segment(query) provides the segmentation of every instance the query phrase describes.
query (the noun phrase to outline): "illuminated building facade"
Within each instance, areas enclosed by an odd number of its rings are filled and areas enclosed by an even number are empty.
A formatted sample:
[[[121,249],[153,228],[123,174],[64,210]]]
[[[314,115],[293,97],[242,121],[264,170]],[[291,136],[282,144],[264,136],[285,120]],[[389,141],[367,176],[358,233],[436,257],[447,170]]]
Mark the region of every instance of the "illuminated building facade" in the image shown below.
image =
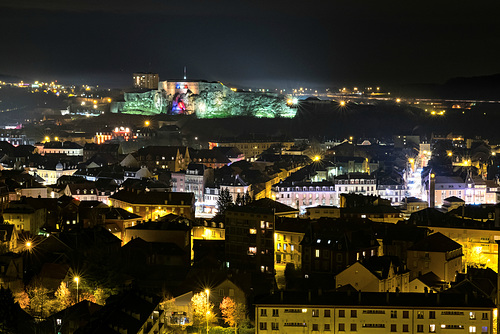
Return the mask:
[[[435,175],[435,178],[430,178],[431,173],[425,180],[424,192],[423,197],[429,199],[434,199],[434,206],[442,206],[444,203],[446,198],[454,196],[465,201],[466,204],[496,204],[498,201],[498,197],[497,192],[500,188],[496,182],[492,180],[483,180],[480,178],[476,178],[468,177],[465,181],[460,177]],[[434,193],[430,194],[433,188]]]
[[[238,175],[235,176],[227,180],[225,180],[221,183],[219,187],[221,192],[226,189],[230,192],[229,193],[232,197],[233,202],[236,202],[238,196],[242,196],[246,194],[247,192],[251,193],[251,185],[246,182]]]
[[[141,165],[145,165],[151,171],[159,169],[167,169],[174,172],[187,169],[190,159],[190,155],[188,147],[178,146],[147,146],[149,147],[142,148],[138,150],[138,160]]]
[[[123,189],[109,197],[111,206],[121,208],[147,219],[155,220],[171,213],[190,219],[194,219],[195,207],[194,195],[191,193],[168,192],[135,191]]]
[[[470,333],[493,334],[493,320],[496,306],[488,299],[470,295],[447,293],[400,293],[378,292],[344,292],[314,293],[308,292],[281,292],[262,299],[255,305],[255,325],[257,334],[278,333],[298,334],[307,333],[448,333]]]
[[[296,144],[292,141],[284,141],[262,140],[243,140],[241,141],[227,141],[209,142],[209,148],[212,149],[216,147],[235,147],[244,154],[245,158],[249,161],[253,161],[257,159],[264,151],[274,146],[279,145],[283,151],[288,150]]]
[[[276,221],[274,240],[274,253],[275,261],[276,281],[279,288],[285,288],[286,285],[285,274],[286,265],[291,264],[296,269],[300,270],[302,263],[302,246],[300,245],[304,237],[305,232],[304,231],[308,226],[302,221],[294,219],[290,220],[285,219],[283,220],[280,219]]]
[[[159,77],[157,73],[133,73],[133,83],[135,88],[142,89],[149,89],[153,90],[158,88],[159,81]]]
[[[67,165],[67,164],[58,163],[54,169],[48,168],[43,167],[30,170],[31,175],[36,174],[45,180],[41,184],[46,185],[56,184],[59,178],[64,175],[72,175],[78,170],[76,166]]]
[[[76,143],[69,141],[62,142],[60,141],[46,141],[48,142],[38,144],[36,145],[39,155],[52,154],[65,154],[69,156],[83,156],[83,147]]]
[[[302,212],[306,210],[306,207],[322,205],[338,205],[339,201],[337,191],[336,193],[334,183],[325,181],[321,182],[293,182],[293,184],[289,184],[285,182],[280,183],[274,188],[276,201],[298,209]]]
[[[496,229],[492,227],[488,228],[483,228],[479,223],[476,228],[471,226],[432,226],[432,231],[439,232],[460,244],[463,250],[463,269],[468,266],[490,268],[496,271],[498,271],[497,265],[498,247],[496,240],[500,240],[500,229]]]

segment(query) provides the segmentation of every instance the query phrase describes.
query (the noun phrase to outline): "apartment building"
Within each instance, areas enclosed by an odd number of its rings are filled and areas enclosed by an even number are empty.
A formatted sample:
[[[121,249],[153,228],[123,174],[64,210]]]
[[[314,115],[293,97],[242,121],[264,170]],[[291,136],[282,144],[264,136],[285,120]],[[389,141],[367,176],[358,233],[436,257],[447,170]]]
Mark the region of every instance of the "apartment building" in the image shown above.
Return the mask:
[[[343,333],[479,333],[484,334],[493,333],[493,312],[496,306],[489,299],[461,294],[365,292],[337,292],[323,293],[302,292],[283,292],[266,297],[256,302],[255,321],[257,334],[278,333],[292,334],[297,333],[326,333],[330,334]]]

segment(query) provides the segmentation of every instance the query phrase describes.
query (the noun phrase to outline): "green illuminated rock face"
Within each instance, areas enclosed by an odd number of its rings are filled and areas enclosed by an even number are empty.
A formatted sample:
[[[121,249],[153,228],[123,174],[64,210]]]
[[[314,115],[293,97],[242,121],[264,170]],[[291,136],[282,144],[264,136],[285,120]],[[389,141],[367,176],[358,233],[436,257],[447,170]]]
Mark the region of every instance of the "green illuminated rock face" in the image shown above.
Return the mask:
[[[119,111],[123,113],[134,114],[153,115],[167,112],[167,97],[162,91],[150,90],[152,91],[141,92],[125,93],[124,96],[125,102]]]
[[[293,118],[296,113],[296,108],[289,107],[286,102],[287,100],[286,96],[272,93],[248,92],[236,92],[229,90],[226,86],[220,85],[205,85],[203,90],[201,88],[198,94],[185,94],[184,101],[188,108],[185,113],[196,113],[197,117],[202,118],[223,118],[237,116],[248,116],[270,118],[280,117]],[[165,90],[157,90],[138,93],[125,93],[125,101],[118,109],[119,112],[125,113],[151,115],[163,113],[171,113],[172,107],[173,96],[166,94]]]

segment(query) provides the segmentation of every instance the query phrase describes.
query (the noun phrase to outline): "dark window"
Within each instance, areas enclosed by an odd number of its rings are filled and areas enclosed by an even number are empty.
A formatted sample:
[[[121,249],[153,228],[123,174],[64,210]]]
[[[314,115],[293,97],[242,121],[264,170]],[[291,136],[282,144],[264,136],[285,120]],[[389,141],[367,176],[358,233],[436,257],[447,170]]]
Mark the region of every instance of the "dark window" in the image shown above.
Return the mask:
[[[319,310],[317,309],[313,309],[312,312],[312,317],[319,317]]]
[[[403,311],[403,318],[408,319],[409,317],[409,311]]]
[[[429,319],[435,319],[435,311],[429,311]]]
[[[357,310],[351,310],[351,318],[357,318]]]
[[[403,332],[409,332],[409,328],[408,324],[403,324]]]
[[[330,317],[331,315],[330,314],[330,310],[324,310],[324,317]]]
[[[340,318],[344,318],[345,316],[345,310],[339,310],[339,316]]]
[[[418,324],[417,327],[417,332],[422,333],[423,331],[423,324]]]
[[[391,332],[396,332],[397,330],[397,325],[395,324],[391,324]]]
[[[397,318],[397,311],[395,310],[391,310],[391,318]]]
[[[259,328],[260,326],[260,330],[267,330],[267,323],[265,322],[261,322]]]
[[[330,324],[325,324],[324,327],[324,331],[330,331]]]
[[[357,324],[353,323],[350,325],[350,328],[351,332],[356,332],[357,330]]]
[[[338,326],[339,329],[337,330],[341,331],[345,331],[345,324],[343,323],[339,323],[339,328]]]
[[[313,324],[312,326],[312,330],[315,331],[319,331],[319,325],[317,324]]]

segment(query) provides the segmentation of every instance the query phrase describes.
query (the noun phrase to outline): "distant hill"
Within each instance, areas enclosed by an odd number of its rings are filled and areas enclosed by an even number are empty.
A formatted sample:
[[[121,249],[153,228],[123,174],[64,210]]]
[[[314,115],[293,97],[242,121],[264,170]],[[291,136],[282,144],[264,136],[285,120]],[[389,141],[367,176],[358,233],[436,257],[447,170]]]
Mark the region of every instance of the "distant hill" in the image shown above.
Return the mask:
[[[18,82],[22,80],[22,78],[15,76],[3,74],[0,73],[0,81],[4,82],[13,83]]]
[[[420,98],[434,98],[457,99],[468,99],[491,100],[500,100],[500,74],[492,74],[494,75],[469,77],[459,77],[450,79],[443,84],[416,84],[406,85],[396,88],[395,90],[400,92],[400,96]]]

